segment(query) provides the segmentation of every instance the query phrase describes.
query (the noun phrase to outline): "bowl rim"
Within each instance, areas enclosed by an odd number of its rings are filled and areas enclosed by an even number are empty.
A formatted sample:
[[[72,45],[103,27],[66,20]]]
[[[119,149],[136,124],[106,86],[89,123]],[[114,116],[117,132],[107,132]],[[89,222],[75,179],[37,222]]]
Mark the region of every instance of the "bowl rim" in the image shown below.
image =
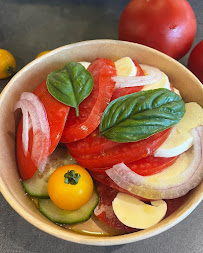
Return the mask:
[[[177,218],[176,212],[170,216],[170,219],[166,218],[165,220],[169,219],[165,225],[161,222],[149,229],[129,234],[114,236],[103,236],[101,237],[76,233],[71,231],[67,231],[64,233],[65,230],[61,228],[61,233],[59,229],[59,226],[55,225],[57,227],[50,226],[54,223],[44,225],[40,220],[32,216],[29,212],[25,210],[6,188],[5,184],[3,182],[0,176],[0,190],[5,199],[16,212],[27,221],[39,229],[49,234],[62,239],[73,242],[82,244],[98,246],[102,246],[119,245],[138,241],[149,238],[153,236],[157,235],[169,229],[177,224],[189,215],[199,204],[203,198],[203,192],[196,196],[190,204],[186,211],[182,210],[178,212],[179,214]],[[183,65],[179,62],[168,56],[156,50],[140,44],[129,42],[107,39],[99,39],[95,40],[88,40],[74,43],[57,48],[25,65],[8,83],[1,92],[0,97],[0,109],[1,107],[1,103],[5,95],[7,90],[13,82],[19,78],[27,69],[32,67],[36,64],[38,64],[43,60],[41,59],[47,58],[59,52],[73,47],[77,47],[81,45],[99,43],[119,43],[125,45],[134,45],[139,48],[145,48],[153,53],[157,54],[167,59],[176,64],[180,65],[193,76],[195,82],[203,88],[201,82]],[[134,233],[137,236],[133,236]]]

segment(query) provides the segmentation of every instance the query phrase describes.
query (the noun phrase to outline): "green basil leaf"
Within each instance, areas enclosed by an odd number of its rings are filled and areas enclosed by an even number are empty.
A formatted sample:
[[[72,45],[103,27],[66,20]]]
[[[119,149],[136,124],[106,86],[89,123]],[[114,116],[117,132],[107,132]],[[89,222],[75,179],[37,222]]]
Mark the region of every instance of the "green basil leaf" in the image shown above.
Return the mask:
[[[178,123],[183,116],[185,112],[185,104],[181,97],[175,93],[167,89],[161,88],[159,89],[150,90],[146,91],[142,91],[121,97],[114,100],[110,103],[104,112],[102,118],[100,126],[100,134],[106,138],[112,140],[116,142],[133,142],[145,139],[154,134],[164,130]]]
[[[70,62],[66,64],[64,68],[56,70],[52,72],[48,75],[47,80],[46,82],[49,93],[55,98],[59,101],[67,105],[76,109],[76,115],[79,116],[79,105],[84,99],[88,97],[92,90],[93,86],[93,78],[90,72],[87,71],[84,66],[83,66],[79,63],[74,62]]]

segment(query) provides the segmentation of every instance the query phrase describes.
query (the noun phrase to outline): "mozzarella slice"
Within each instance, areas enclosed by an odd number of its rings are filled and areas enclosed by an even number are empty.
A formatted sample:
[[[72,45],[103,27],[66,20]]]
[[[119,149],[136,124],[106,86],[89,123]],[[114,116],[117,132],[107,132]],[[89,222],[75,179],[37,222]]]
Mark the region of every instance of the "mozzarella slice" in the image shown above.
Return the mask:
[[[117,70],[117,76],[136,76],[137,70],[136,66],[135,65],[130,57],[124,57],[120,59],[115,62],[116,72]]]
[[[112,204],[114,212],[118,219],[125,225],[133,228],[144,229],[148,228],[156,224],[161,220],[162,220],[166,213],[167,209],[167,205],[165,201],[161,200],[155,201],[151,201],[151,205],[145,204],[145,203],[130,195],[123,193],[119,192],[113,201]]]
[[[174,126],[169,136],[163,144],[154,152],[154,156],[157,157],[171,157],[176,156],[184,152],[190,148],[193,144],[193,138],[190,132],[191,129],[203,124],[203,110],[201,106],[194,102],[190,102],[192,103],[186,103],[185,106],[186,111],[185,114],[178,124]]]
[[[170,87],[170,83],[168,77],[165,73],[162,72],[162,76],[161,80],[153,84],[147,85],[144,86],[142,90],[143,91],[150,90],[154,89],[163,88],[171,90]]]
[[[168,186],[172,186],[175,184],[180,184],[180,182],[178,179],[181,174],[189,167],[192,162],[194,158],[194,152],[193,148],[190,149],[180,155],[175,162],[175,163],[165,169],[161,172],[150,176],[146,176],[145,178],[146,182],[149,187],[155,187],[160,188],[165,186],[166,182],[170,185]]]
[[[85,67],[87,69],[89,67],[90,63],[91,62],[78,62]]]

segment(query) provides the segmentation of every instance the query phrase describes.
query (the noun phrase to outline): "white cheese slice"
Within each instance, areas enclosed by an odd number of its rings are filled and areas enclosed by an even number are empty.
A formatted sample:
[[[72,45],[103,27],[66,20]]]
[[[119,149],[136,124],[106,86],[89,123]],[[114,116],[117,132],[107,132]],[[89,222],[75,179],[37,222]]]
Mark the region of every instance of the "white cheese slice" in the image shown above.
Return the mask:
[[[178,157],[174,164],[173,164],[165,169],[161,172],[150,176],[146,176],[145,178],[146,182],[149,187],[151,186],[159,188],[163,186],[164,187],[167,181],[168,183],[168,185],[172,186],[180,183],[178,180],[179,176],[182,173],[189,167],[193,160],[194,156],[194,152],[193,148],[191,148],[185,152]]]
[[[78,62],[85,67],[87,69],[89,67],[90,63],[91,62]]]
[[[124,57],[120,59],[115,62],[116,72],[117,70],[117,76],[136,76],[137,70],[137,68],[130,57]]]
[[[162,220],[166,213],[167,209],[167,205],[165,201],[161,200],[155,201],[151,201],[151,205],[145,204],[145,203],[130,195],[123,193],[119,192],[113,201],[112,204],[114,212],[118,219],[125,225],[133,228],[144,229],[148,228],[156,224]]]
[[[186,103],[185,106],[186,111],[185,114],[178,124],[174,126],[169,136],[163,144],[154,152],[154,156],[157,157],[173,157],[178,155],[184,152],[190,148],[193,144],[193,138],[190,132],[191,129],[203,124],[203,110],[201,106],[194,102],[190,102],[192,103]]]
[[[161,77],[160,81],[157,82],[149,85],[145,85],[142,90],[143,91],[150,90],[154,89],[163,88],[171,90],[170,87],[170,83],[168,77],[165,73],[162,72],[162,79]]]

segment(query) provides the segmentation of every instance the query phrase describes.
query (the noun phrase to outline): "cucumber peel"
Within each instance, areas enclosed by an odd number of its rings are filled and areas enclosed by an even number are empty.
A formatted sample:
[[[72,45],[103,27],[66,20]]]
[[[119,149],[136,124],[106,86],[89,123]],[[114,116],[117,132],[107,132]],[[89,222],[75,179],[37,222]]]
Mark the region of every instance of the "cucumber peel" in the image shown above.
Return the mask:
[[[75,224],[87,221],[91,216],[99,201],[99,198],[97,193],[95,189],[94,189],[93,193],[90,199],[85,205],[80,208],[76,210],[70,211],[61,209],[56,206],[51,200],[52,199],[39,199],[38,206],[40,212],[50,220],[55,223],[64,224]]]

